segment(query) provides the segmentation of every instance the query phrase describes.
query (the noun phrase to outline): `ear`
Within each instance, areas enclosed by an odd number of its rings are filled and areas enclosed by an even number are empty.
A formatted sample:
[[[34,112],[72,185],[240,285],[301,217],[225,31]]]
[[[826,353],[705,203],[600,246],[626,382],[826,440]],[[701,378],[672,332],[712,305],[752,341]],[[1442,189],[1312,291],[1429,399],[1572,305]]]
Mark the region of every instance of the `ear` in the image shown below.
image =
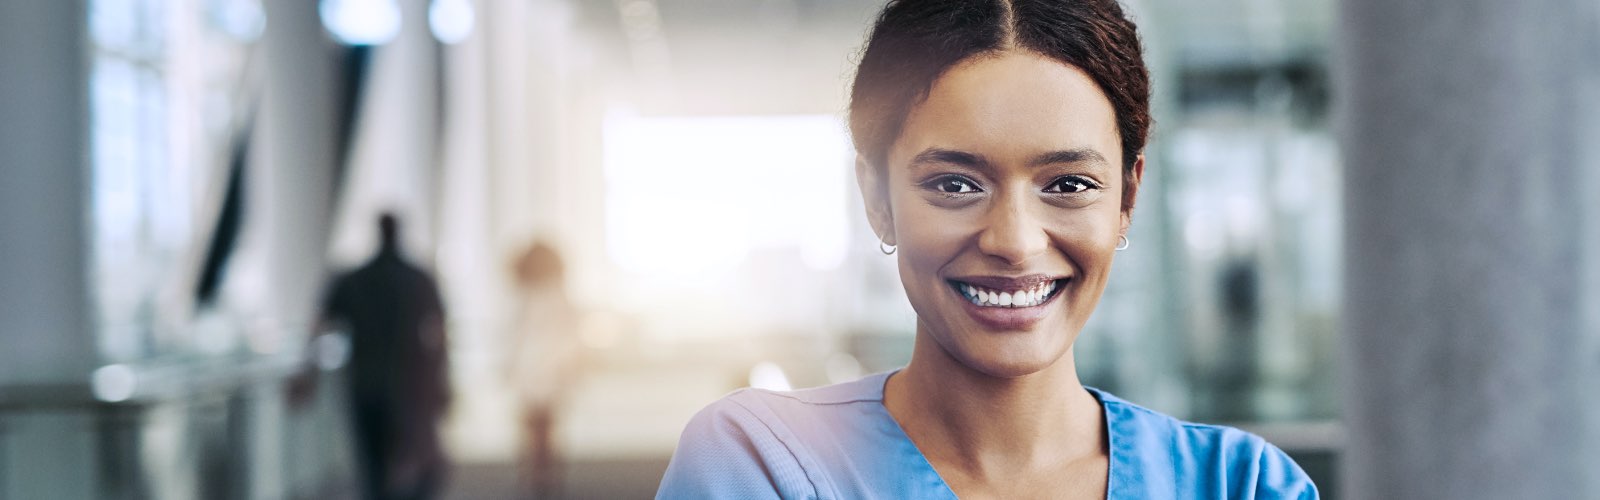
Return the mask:
[[[1131,223],[1131,218],[1141,184],[1145,166],[1145,155],[1141,152],[1137,157],[1130,171],[1124,174],[1124,188],[1122,204],[1120,230],[1119,234],[1126,235]]]
[[[875,234],[879,235],[883,243],[890,245],[897,245],[888,193],[886,175],[882,170],[873,166],[861,155],[856,156],[856,175],[868,220]]]

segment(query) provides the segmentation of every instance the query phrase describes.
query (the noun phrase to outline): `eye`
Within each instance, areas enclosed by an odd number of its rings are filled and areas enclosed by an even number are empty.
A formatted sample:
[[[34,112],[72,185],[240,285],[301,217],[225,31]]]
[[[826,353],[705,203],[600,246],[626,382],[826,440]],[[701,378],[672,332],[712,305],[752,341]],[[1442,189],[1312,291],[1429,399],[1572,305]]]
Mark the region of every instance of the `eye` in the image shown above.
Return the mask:
[[[1101,188],[1099,184],[1092,180],[1081,176],[1066,176],[1053,181],[1045,190],[1048,192],[1073,194]]]
[[[941,193],[950,194],[972,193],[979,191],[974,182],[964,177],[958,176],[944,176],[932,180],[928,185],[934,190]]]

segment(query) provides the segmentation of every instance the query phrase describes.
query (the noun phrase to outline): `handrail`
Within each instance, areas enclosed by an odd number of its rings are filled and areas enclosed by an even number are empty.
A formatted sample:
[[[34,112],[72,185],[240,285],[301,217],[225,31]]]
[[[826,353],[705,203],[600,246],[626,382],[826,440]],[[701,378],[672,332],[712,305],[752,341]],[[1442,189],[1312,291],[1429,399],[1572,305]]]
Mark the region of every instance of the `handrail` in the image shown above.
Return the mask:
[[[158,360],[102,366],[96,373],[105,373],[112,368],[126,387],[114,394],[107,394],[95,376],[87,376],[78,382],[0,385],[0,413],[57,409],[85,410],[113,406],[141,406],[189,398],[198,395],[228,392],[255,383],[283,380],[298,374],[305,365],[300,354],[287,354],[235,356],[205,359]]]

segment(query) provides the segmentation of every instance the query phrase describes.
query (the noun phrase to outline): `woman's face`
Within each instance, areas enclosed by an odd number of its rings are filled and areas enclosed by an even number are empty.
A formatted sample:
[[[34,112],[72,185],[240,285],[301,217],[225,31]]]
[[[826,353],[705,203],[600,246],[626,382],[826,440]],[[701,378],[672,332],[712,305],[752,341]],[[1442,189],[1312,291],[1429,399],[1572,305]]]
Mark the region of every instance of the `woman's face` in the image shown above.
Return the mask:
[[[971,368],[993,376],[1014,377],[1040,371],[1065,355],[1102,295],[1118,241],[1130,220],[1122,208],[1123,190],[1135,190],[1144,165],[1139,157],[1132,185],[1124,185],[1120,141],[1112,105],[1090,77],[1081,70],[1031,52],[1009,51],[964,61],[936,80],[926,100],[912,108],[882,170],[863,165],[857,169],[873,225],[888,243],[897,245],[900,277],[919,319],[918,334],[928,336],[953,358]]]

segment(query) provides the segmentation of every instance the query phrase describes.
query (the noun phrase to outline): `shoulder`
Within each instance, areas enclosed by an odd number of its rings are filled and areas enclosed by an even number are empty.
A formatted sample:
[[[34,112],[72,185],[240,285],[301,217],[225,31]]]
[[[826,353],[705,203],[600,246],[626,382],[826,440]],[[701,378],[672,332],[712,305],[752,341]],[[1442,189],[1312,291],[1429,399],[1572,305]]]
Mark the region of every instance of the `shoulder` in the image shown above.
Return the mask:
[[[884,373],[865,377],[854,381],[812,388],[787,391],[747,388],[735,391],[704,408],[697,419],[703,417],[707,420],[734,419],[757,422],[780,433],[791,430],[805,437],[813,428],[811,424],[820,421],[856,419],[860,406],[881,404],[883,383],[889,374]]]
[[[1125,401],[1106,393],[1095,391],[1105,406],[1112,445],[1132,459],[1127,467],[1171,470],[1171,477],[1143,469],[1140,475],[1170,481],[1177,491],[1211,491],[1227,498],[1284,499],[1319,498],[1315,486],[1301,468],[1283,451],[1259,436],[1234,427],[1189,422]]]
[[[731,393],[700,410],[685,427],[658,492],[658,498],[813,498],[829,488],[817,449],[836,437],[829,432],[831,425],[851,418],[848,407],[857,402],[873,402],[872,380],[879,377],[869,377],[860,381],[797,391],[774,391],[746,388]]]
[[[657,498],[782,498],[814,496],[815,488],[807,477],[795,454],[768,422],[764,421],[750,406],[762,396],[750,389],[741,389],[709,405],[696,414],[685,427],[658,491]]]

